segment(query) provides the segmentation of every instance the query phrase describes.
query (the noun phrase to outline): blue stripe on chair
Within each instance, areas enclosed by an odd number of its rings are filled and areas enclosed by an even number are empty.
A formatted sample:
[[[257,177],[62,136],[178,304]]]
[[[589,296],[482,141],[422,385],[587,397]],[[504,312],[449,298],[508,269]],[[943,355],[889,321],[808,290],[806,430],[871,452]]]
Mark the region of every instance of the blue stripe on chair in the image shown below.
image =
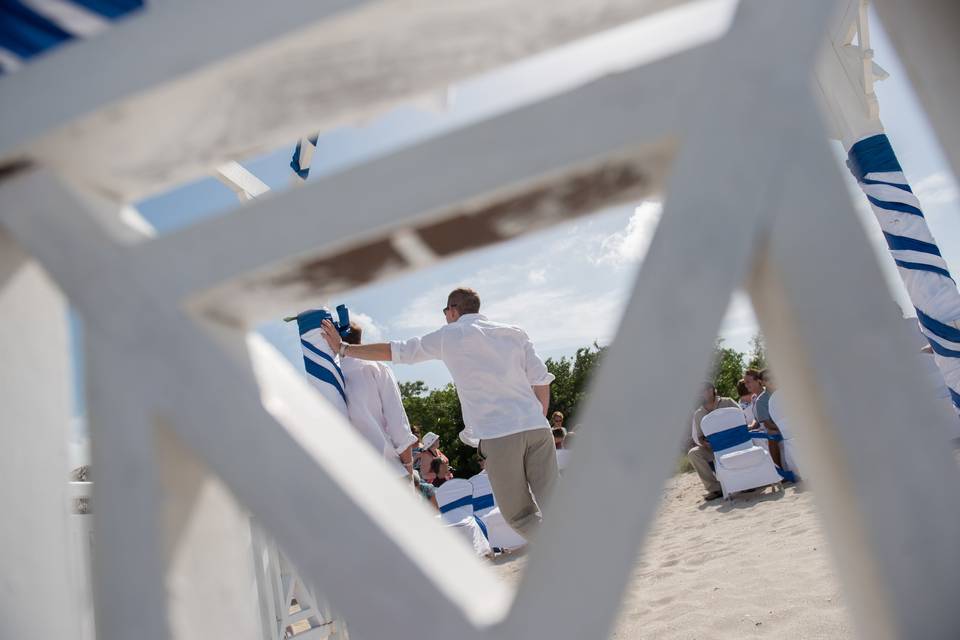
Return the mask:
[[[440,513],[446,513],[455,509],[467,506],[472,506],[473,502],[473,495],[468,495],[440,507]]]
[[[496,506],[493,494],[487,494],[480,496],[475,496],[472,503],[474,511],[478,511]]]
[[[951,279],[953,278],[947,270],[936,266],[923,263],[912,262],[900,260],[895,260],[896,265],[906,269],[924,271],[935,273]]]
[[[312,353],[322,358],[331,364],[334,368],[339,376],[340,380],[343,381],[343,376],[342,371],[332,356],[324,352],[310,343],[302,339],[301,340],[301,345]]]
[[[933,244],[903,236],[894,235],[884,231],[883,234],[886,240],[888,247],[892,250],[903,250],[916,251],[933,255],[942,256],[937,246]]]
[[[934,319],[917,309],[918,319],[923,327],[940,338],[954,342],[960,343],[960,330],[945,324]]]
[[[483,522],[478,516],[474,515],[474,518],[482,532],[486,540],[489,542],[489,537],[487,528]]]
[[[310,359],[304,358],[304,362],[307,373],[317,379],[330,384],[334,386],[346,404],[347,400],[344,391],[340,383],[331,371],[319,364],[314,362]]]
[[[951,388],[947,387],[950,393],[951,399],[953,403],[956,408],[960,409],[960,395]]]
[[[73,39],[72,35],[56,24],[16,0],[0,0],[0,46],[23,58],[30,58],[48,49]]]
[[[863,184],[870,185],[883,185],[892,187],[897,188],[910,193],[913,193],[910,185],[872,179],[864,178],[859,181]]]
[[[960,358],[960,351],[953,350],[945,347],[935,340],[928,338],[927,340],[935,354],[943,357]]]
[[[83,7],[90,11],[112,20],[120,17],[143,6],[142,0],[71,0],[72,3]]]
[[[882,209],[902,212],[921,217],[925,217],[922,211],[916,207],[904,203],[881,200],[872,196],[867,195],[868,200],[874,205]]]
[[[900,172],[902,169],[890,144],[886,134],[879,134],[860,141],[852,146],[848,155],[848,166],[858,181],[862,181],[868,173],[887,172]]]

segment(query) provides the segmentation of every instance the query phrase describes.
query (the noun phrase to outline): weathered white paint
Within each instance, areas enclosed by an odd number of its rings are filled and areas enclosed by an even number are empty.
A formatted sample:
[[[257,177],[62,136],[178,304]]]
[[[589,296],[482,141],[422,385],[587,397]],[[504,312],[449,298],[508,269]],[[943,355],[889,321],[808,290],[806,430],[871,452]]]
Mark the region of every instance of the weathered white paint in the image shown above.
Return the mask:
[[[806,87],[834,1],[744,0],[730,34],[718,43],[655,65],[643,74],[627,73],[360,167],[290,194],[262,199],[227,219],[163,239],[126,245],[114,238],[87,206],[49,171],[26,172],[0,183],[0,222],[56,279],[90,324],[91,406],[103,448],[94,447],[97,486],[97,592],[103,638],[161,637],[196,614],[166,595],[155,428],[160,420],[266,528],[312,585],[320,585],[359,637],[395,637],[398,629],[415,629],[427,610],[438,636],[578,639],[605,635],[612,625],[633,559],[652,518],[682,430],[690,398],[703,372],[730,295],[759,254],[775,261],[767,279],[752,285],[784,383],[821,396],[804,407],[788,394],[788,410],[807,425],[804,453],[815,475],[829,480],[830,496],[818,497],[854,608],[858,630],[867,637],[948,636],[958,628],[954,606],[960,581],[956,555],[958,472],[946,455],[942,414],[913,407],[924,400],[885,318],[880,279],[821,140],[824,134]],[[567,189],[583,170],[626,158],[656,177],[677,148],[662,221],[641,271],[618,336],[599,373],[583,420],[593,426],[561,487],[512,609],[510,594],[458,541],[434,523],[422,503],[399,486],[344,420],[312,393],[304,380],[269,347],[253,339],[246,357],[224,325],[243,331],[255,312],[197,304],[234,286],[237,298],[253,293],[261,304],[310,298],[319,288],[289,296],[278,283],[256,278],[293,258],[387,242],[404,228],[426,239],[422,222],[448,220],[463,209],[497,202],[545,184]],[[306,113],[309,94],[295,94],[293,105],[260,104],[249,111],[264,125],[244,128],[244,144],[260,144],[279,132],[278,118]],[[534,207],[497,223],[505,236],[589,209],[558,197],[548,215]],[[353,222],[317,219],[316,195],[380,207]],[[183,558],[196,558],[213,543],[182,528]],[[540,150],[497,156],[487,145],[502,144],[507,133]],[[171,178],[160,152],[140,187],[158,188]],[[97,181],[75,162],[64,161],[67,184],[89,186]],[[441,174],[416,175],[406,164],[416,159],[439,163],[448,154]],[[594,498],[598,482],[614,491],[609,500],[636,507],[612,511]],[[359,191],[394,190],[408,199],[393,207]],[[180,136],[196,142],[206,161],[217,157],[218,146],[205,137]],[[507,165],[501,168],[449,162],[473,154]],[[249,256],[191,259],[224,245]],[[829,215],[844,217],[835,237],[819,238]],[[123,102],[134,120],[152,112],[134,99]],[[836,308],[839,321],[825,326],[815,309]],[[198,59],[205,64],[227,55],[218,43]],[[189,81],[173,81],[166,90],[204,93]],[[919,414],[926,424],[908,437],[902,425]],[[415,196],[403,182],[411,178],[432,196]],[[546,23],[563,15],[533,3]],[[90,135],[112,131],[101,113]],[[853,304],[845,278],[866,292]],[[648,423],[635,425],[635,406],[646,406]],[[584,123],[559,132],[543,122]],[[365,283],[393,272],[382,268],[366,274]],[[226,70],[251,59],[241,56],[219,65]],[[558,598],[576,600],[578,607],[556,608]],[[330,243],[321,252],[308,245],[319,237]],[[284,30],[272,21],[262,28],[274,35]],[[670,377],[659,375],[664,362],[672,363]],[[877,401],[871,382],[888,395]],[[664,84],[637,84],[661,76]]]
[[[955,175],[960,175],[960,123],[957,118],[960,107],[960,84],[957,80],[957,66],[960,59],[960,43],[956,35],[960,25],[960,5],[954,0],[914,0],[908,3],[891,0],[875,0],[877,11],[911,80],[912,85],[936,133],[939,142],[951,164]]]
[[[455,81],[679,4],[687,0],[492,0],[457,4],[442,0],[290,0],[283,9],[255,0],[209,0],[201,3],[180,1],[154,4],[96,38],[53,51],[31,65],[30,73],[3,78],[0,87],[5,121],[18,124],[0,128],[0,158],[28,157],[67,173],[90,190],[129,201],[209,173],[218,165],[281,146],[299,136],[380,113],[398,102],[437,92]],[[223,29],[224,15],[230,15],[230,29]],[[48,97],[40,102],[27,97],[42,94]],[[176,34],[176,46],[170,47],[170,34]]]
[[[68,472],[67,435],[71,417],[72,393],[66,301],[45,270],[0,228],[0,387],[2,414],[0,429],[0,451],[6,452],[0,470],[0,500],[5,514],[0,520],[0,638],[75,637],[80,633],[77,591],[73,582],[67,488]]]

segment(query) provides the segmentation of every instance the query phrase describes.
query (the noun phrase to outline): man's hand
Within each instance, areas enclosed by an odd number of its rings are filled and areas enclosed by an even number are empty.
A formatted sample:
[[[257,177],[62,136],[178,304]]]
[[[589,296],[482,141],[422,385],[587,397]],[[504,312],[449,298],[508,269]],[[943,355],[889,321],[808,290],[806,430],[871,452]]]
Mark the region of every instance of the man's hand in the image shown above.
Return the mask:
[[[324,335],[326,341],[334,353],[338,353],[342,341],[338,332],[330,320],[322,320],[321,329]]]

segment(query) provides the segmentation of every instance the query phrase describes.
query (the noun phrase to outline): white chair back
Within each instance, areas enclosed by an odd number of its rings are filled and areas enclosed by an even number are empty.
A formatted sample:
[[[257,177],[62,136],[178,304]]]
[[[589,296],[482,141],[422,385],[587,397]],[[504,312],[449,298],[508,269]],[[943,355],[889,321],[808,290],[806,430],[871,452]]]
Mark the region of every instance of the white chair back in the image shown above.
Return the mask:
[[[738,491],[779,483],[781,478],[767,450],[755,444],[747,430],[744,415],[740,407],[718,409],[706,415],[701,421],[701,429],[711,445],[714,455],[715,472],[725,497]]]
[[[453,524],[473,515],[473,486],[468,480],[456,478],[447,481],[437,489],[436,494],[437,503],[443,519],[447,522]]]
[[[746,427],[746,421],[744,413],[740,408],[726,407],[717,409],[703,417],[701,424],[701,430],[707,438],[715,452],[719,450],[729,452],[747,449],[754,445],[749,438],[743,442],[727,446],[718,446],[715,442],[731,442],[737,439],[729,437],[735,429]]]
[[[483,471],[470,478],[469,481],[473,488],[473,511],[475,515],[482,516],[496,507],[495,500],[487,472]]]

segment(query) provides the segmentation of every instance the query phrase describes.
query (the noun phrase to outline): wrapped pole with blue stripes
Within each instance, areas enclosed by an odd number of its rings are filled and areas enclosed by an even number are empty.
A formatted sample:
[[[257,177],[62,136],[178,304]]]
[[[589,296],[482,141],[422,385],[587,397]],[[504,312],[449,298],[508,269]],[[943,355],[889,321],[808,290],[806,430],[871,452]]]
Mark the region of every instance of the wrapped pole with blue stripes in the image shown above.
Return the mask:
[[[937,365],[943,376],[955,409],[960,413],[960,294],[926,221],[919,200],[912,191],[886,135],[881,133],[857,141],[849,150],[848,165],[866,196],[878,221],[911,301],[916,310],[920,328],[932,348]]]
[[[286,320],[297,320],[305,369],[309,382],[327,400],[345,416],[347,416],[347,401],[344,378],[336,357],[325,340],[320,326],[324,320],[330,320],[343,338],[349,334],[349,312],[343,304],[336,308],[337,314],[336,319],[326,308],[306,311]]]

